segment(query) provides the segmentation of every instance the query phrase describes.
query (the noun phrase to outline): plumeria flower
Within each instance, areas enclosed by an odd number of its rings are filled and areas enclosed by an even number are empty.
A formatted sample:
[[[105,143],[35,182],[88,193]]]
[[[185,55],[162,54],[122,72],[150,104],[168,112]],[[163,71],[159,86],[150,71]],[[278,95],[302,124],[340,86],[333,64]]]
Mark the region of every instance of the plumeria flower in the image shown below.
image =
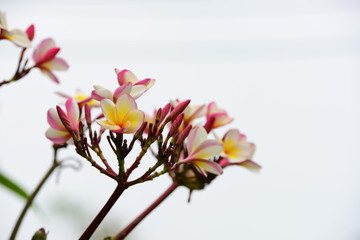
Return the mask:
[[[48,130],[47,130],[45,134],[47,138],[56,144],[63,144],[67,142],[71,139],[71,135],[61,120],[58,112],[54,107],[48,110],[47,116],[47,120],[50,126]],[[65,103],[66,112],[64,117],[65,117],[67,121],[70,125],[69,127],[76,132],[79,131],[79,119],[80,113],[79,108],[77,103],[74,99],[70,98]]]
[[[45,39],[38,45],[34,51],[32,56],[35,63],[35,67],[39,68],[42,72],[49,76],[51,79],[57,83],[59,83],[59,82],[58,78],[54,75],[52,71],[55,70],[64,71],[62,70],[67,70],[69,67],[65,60],[61,58],[56,57],[56,56],[60,50],[60,48],[56,47],[54,40],[50,38],[46,38],[48,39]]]
[[[101,108],[106,120],[97,120],[97,122],[102,128],[107,129],[113,132],[118,133],[133,133],[137,131],[140,127],[144,121],[144,113],[138,109],[135,101],[130,95],[124,94],[119,97],[115,103],[108,99],[104,99],[100,101]]]
[[[0,40],[2,39],[6,39],[11,41],[12,42],[16,45],[20,47],[26,48],[31,47],[31,42],[29,39],[27,34],[23,31],[19,29],[17,29],[9,30],[8,27],[5,13],[0,11]]]
[[[187,148],[188,156],[184,159],[179,161],[179,163],[192,163],[200,172],[206,176],[206,171],[215,174],[222,174],[222,169],[220,165],[210,160],[220,154],[223,148],[222,144],[216,140],[207,140],[207,134],[206,130],[202,127],[196,127],[191,130],[187,139]]]
[[[119,69],[115,69],[115,71],[117,75],[118,82],[120,86],[130,83],[132,84],[132,87],[130,95],[135,99],[139,98],[139,97],[153,86],[155,82],[155,79],[147,78],[143,80],[139,81],[135,74],[130,71],[125,69],[121,71]]]
[[[233,121],[233,118],[229,117],[226,111],[222,109],[218,108],[217,104],[215,102],[211,102],[208,106],[207,108],[206,119],[207,121],[204,127],[208,131],[206,132],[210,132],[211,130],[227,124]]]
[[[245,167],[251,170],[257,170],[261,168],[259,165],[252,161],[253,156],[255,151],[255,144],[248,142],[246,136],[238,131],[237,129],[230,129],[224,136],[222,140],[223,144],[223,150],[221,155],[225,158],[220,161],[220,165],[223,167],[231,165],[240,165]]]

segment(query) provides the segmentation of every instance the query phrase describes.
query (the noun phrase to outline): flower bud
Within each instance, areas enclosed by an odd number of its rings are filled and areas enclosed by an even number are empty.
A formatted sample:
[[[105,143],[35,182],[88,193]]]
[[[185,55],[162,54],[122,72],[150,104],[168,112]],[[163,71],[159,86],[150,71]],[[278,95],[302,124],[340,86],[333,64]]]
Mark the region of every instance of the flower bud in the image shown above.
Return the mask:
[[[182,113],[189,104],[191,100],[188,100],[184,101],[178,104],[170,113],[167,118],[167,122],[171,121],[177,117],[180,113]]]

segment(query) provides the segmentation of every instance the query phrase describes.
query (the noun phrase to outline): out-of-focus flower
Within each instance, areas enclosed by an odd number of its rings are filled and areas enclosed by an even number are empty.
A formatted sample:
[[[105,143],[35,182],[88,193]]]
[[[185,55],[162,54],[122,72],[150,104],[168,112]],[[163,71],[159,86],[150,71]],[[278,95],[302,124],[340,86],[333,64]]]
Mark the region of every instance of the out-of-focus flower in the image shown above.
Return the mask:
[[[47,120],[50,126],[48,130],[47,130],[45,134],[47,138],[56,144],[63,144],[67,142],[71,137],[71,135],[67,129],[62,122],[58,112],[54,107],[48,110],[47,116]],[[74,99],[70,98],[65,103],[66,112],[64,118],[69,124],[71,129],[75,131],[79,131],[79,119],[80,113],[79,108],[77,103]]]
[[[76,100],[80,107],[84,105],[85,104],[89,105],[91,107],[96,107],[98,106],[98,102],[92,99],[92,97],[87,95],[83,93],[79,90],[77,90],[75,95],[73,96],[69,95],[65,93],[59,92],[55,92],[60,96],[66,98],[72,98],[75,100]]]
[[[26,33],[30,41],[32,41],[34,39],[35,33],[35,26],[32,24],[27,28]]]
[[[130,94],[134,99],[135,99],[139,98],[142,94],[148,90],[154,85],[155,81],[155,79],[147,78],[143,80],[139,81],[135,74],[129,70],[125,69],[121,71],[119,69],[115,69],[115,73],[116,72],[119,85],[121,86],[125,84],[130,83],[132,84],[132,88]]]
[[[187,139],[187,143],[186,147],[187,147],[188,156],[184,159],[179,161],[179,163],[191,163],[196,166],[198,170],[205,175],[206,175],[205,171],[215,174],[220,174],[223,172],[220,165],[210,160],[220,154],[223,148],[222,144],[216,140],[207,140],[207,134],[206,130],[202,127],[196,127],[191,130]]]
[[[42,72],[49,76],[51,79],[57,83],[59,83],[59,82],[58,78],[54,75],[52,71],[56,70],[60,71],[67,70],[69,67],[65,60],[61,58],[56,57],[56,56],[60,50],[60,48],[56,47],[54,40],[50,38],[46,38],[48,39],[45,39],[38,45],[34,51],[32,56],[35,63],[35,67],[39,68]]]
[[[233,121],[233,118],[229,117],[226,111],[222,109],[218,108],[217,104],[215,102],[211,102],[208,106],[207,108],[206,119],[207,120],[205,126],[204,126],[207,131],[208,132],[212,131],[211,130],[227,124]]]
[[[144,121],[144,113],[138,109],[135,101],[130,95],[124,94],[119,97],[115,103],[108,99],[104,99],[100,101],[101,108],[106,120],[97,120],[97,122],[102,128],[107,129],[113,132],[118,133],[133,133],[137,131]]]
[[[246,136],[238,131],[237,129],[230,129],[224,136],[222,140],[223,144],[223,150],[221,155],[225,158],[220,161],[220,166],[225,167],[231,165],[239,165],[249,169],[250,170],[258,170],[262,167],[256,163],[252,161],[253,156],[255,151],[255,144],[248,142]]]
[[[16,45],[20,47],[26,48],[31,47],[31,42],[29,39],[28,35],[23,31],[19,29],[17,29],[9,30],[8,27],[5,13],[0,11],[0,40],[2,39],[6,39],[11,41],[12,42]]]

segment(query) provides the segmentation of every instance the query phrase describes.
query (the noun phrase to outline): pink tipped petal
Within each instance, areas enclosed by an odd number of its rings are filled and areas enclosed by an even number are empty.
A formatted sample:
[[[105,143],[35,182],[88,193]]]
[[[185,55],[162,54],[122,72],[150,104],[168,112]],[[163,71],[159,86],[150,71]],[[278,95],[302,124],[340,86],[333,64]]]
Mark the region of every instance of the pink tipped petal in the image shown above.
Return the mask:
[[[17,29],[13,29],[15,30],[7,31],[2,31],[2,33],[3,37],[11,41],[17,45],[18,46],[26,48],[31,47],[31,42],[28,37],[26,33],[21,30]]]
[[[94,87],[95,91],[94,89],[91,94],[92,98],[98,101],[105,99],[113,100],[113,95],[112,91],[109,90],[98,85],[95,85]]]
[[[124,83],[126,84],[122,85],[116,89],[113,95],[113,101],[116,102],[119,97],[124,94],[130,94],[130,93],[132,89],[132,83]]]
[[[64,131],[59,131],[50,127],[46,132],[45,134],[47,138],[56,144],[63,144],[67,142],[70,138],[71,137],[69,133]]]
[[[199,145],[207,139],[207,134],[206,130],[202,127],[194,127],[190,132],[188,137],[187,148],[189,155],[190,155],[197,149]]]
[[[261,166],[258,164],[250,160],[245,160],[247,161],[244,161],[238,164],[239,165],[246,168],[251,171],[255,172],[259,172],[261,170]]]
[[[126,114],[130,111],[137,108],[137,106],[135,101],[130,95],[126,94],[125,94],[119,97],[115,105],[116,119],[116,123],[118,123],[122,122]]]
[[[116,123],[115,109],[115,105],[111,100],[107,99],[102,99],[100,103],[102,111],[106,119],[114,124]]]
[[[201,168],[207,171],[208,172],[218,175],[223,173],[223,171],[220,165],[214,162],[207,160],[200,159],[196,159],[192,161],[192,163]]]
[[[146,90],[150,89],[154,84],[155,83],[155,79],[152,79],[149,78],[142,80],[134,84],[135,85],[144,85],[146,88]]]
[[[49,38],[47,38],[42,41],[35,50],[32,57],[33,57],[33,60],[37,63],[42,56],[50,49],[55,47],[55,43],[53,39]]]
[[[49,49],[44,55],[40,57],[36,63],[37,64],[41,65],[41,64],[49,61],[53,59],[57,54],[60,50],[60,48],[56,47]]]
[[[135,84],[138,80],[136,76],[130,71],[125,69],[126,70],[123,70],[119,72],[118,72],[117,76],[119,84],[120,85],[122,85],[129,82]]]
[[[139,110],[135,109],[128,112],[123,121],[126,123],[127,123],[128,129],[127,128],[126,133],[132,133],[136,131],[137,131],[144,121],[145,116],[143,112]]]
[[[49,70],[40,68],[41,71],[56,83],[58,84],[60,83],[58,78]]]
[[[142,85],[134,85],[132,88],[130,95],[135,99],[139,98],[146,90],[146,86]]]
[[[32,24],[27,28],[26,33],[30,41],[32,41],[34,37],[35,33],[35,28],[33,24]]]
[[[57,110],[54,108],[52,108],[48,110],[47,115],[47,120],[50,126],[55,129],[61,131],[66,131],[66,130],[59,117]]]
[[[48,61],[43,64],[42,63],[42,67],[44,67],[50,70],[54,70],[63,71],[68,69],[69,67],[69,66],[66,62],[66,61],[61,58],[54,58],[50,61]]]
[[[65,104],[67,112],[68,120],[69,120],[71,125],[73,129],[78,130],[79,130],[79,121],[80,113],[79,108],[77,103],[74,99],[70,98],[69,98],[66,102]]]
[[[193,152],[192,157],[194,158],[205,159],[209,159],[218,156],[222,152],[223,148],[222,144],[219,142],[215,140],[207,140],[203,142],[202,142],[200,146]]]

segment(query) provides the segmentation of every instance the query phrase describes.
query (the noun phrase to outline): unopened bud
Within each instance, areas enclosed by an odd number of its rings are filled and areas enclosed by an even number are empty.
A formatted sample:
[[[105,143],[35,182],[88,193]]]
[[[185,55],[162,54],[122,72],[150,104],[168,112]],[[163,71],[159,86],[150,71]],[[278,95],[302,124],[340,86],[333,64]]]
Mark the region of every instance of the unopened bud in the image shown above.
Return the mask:
[[[46,233],[44,228],[42,228],[37,231],[35,233],[32,238],[32,240],[46,240],[47,238],[47,233]]]
[[[177,117],[180,113],[182,113],[189,104],[191,100],[188,100],[184,101],[178,104],[170,113],[167,118],[167,122],[171,121]]]
[[[138,129],[134,135],[135,140],[136,139],[140,138],[140,135],[141,137],[147,125],[147,122],[143,122],[139,129]]]
[[[172,106],[169,102],[168,104],[167,104],[163,107],[161,116],[160,121],[163,121],[164,120],[166,116],[169,112]]]
[[[64,126],[67,130],[69,133],[73,132],[73,130],[71,126],[71,124],[68,119],[66,113],[62,110],[60,106],[56,106],[57,111],[60,119]]]
[[[92,123],[91,118],[91,109],[88,104],[85,104],[85,119],[88,126],[89,128],[91,125],[91,121]]]
[[[192,126],[190,125],[188,125],[180,134],[176,142],[176,145],[179,145],[183,143],[185,139],[189,134],[191,129],[192,129]]]
[[[208,133],[212,130],[215,122],[215,117],[212,116],[208,118],[207,121],[203,127],[204,127],[204,128],[207,132]]]
[[[184,113],[180,113],[182,114],[178,115],[172,124],[169,131],[168,136],[173,136],[178,130],[182,122],[184,117]]]

